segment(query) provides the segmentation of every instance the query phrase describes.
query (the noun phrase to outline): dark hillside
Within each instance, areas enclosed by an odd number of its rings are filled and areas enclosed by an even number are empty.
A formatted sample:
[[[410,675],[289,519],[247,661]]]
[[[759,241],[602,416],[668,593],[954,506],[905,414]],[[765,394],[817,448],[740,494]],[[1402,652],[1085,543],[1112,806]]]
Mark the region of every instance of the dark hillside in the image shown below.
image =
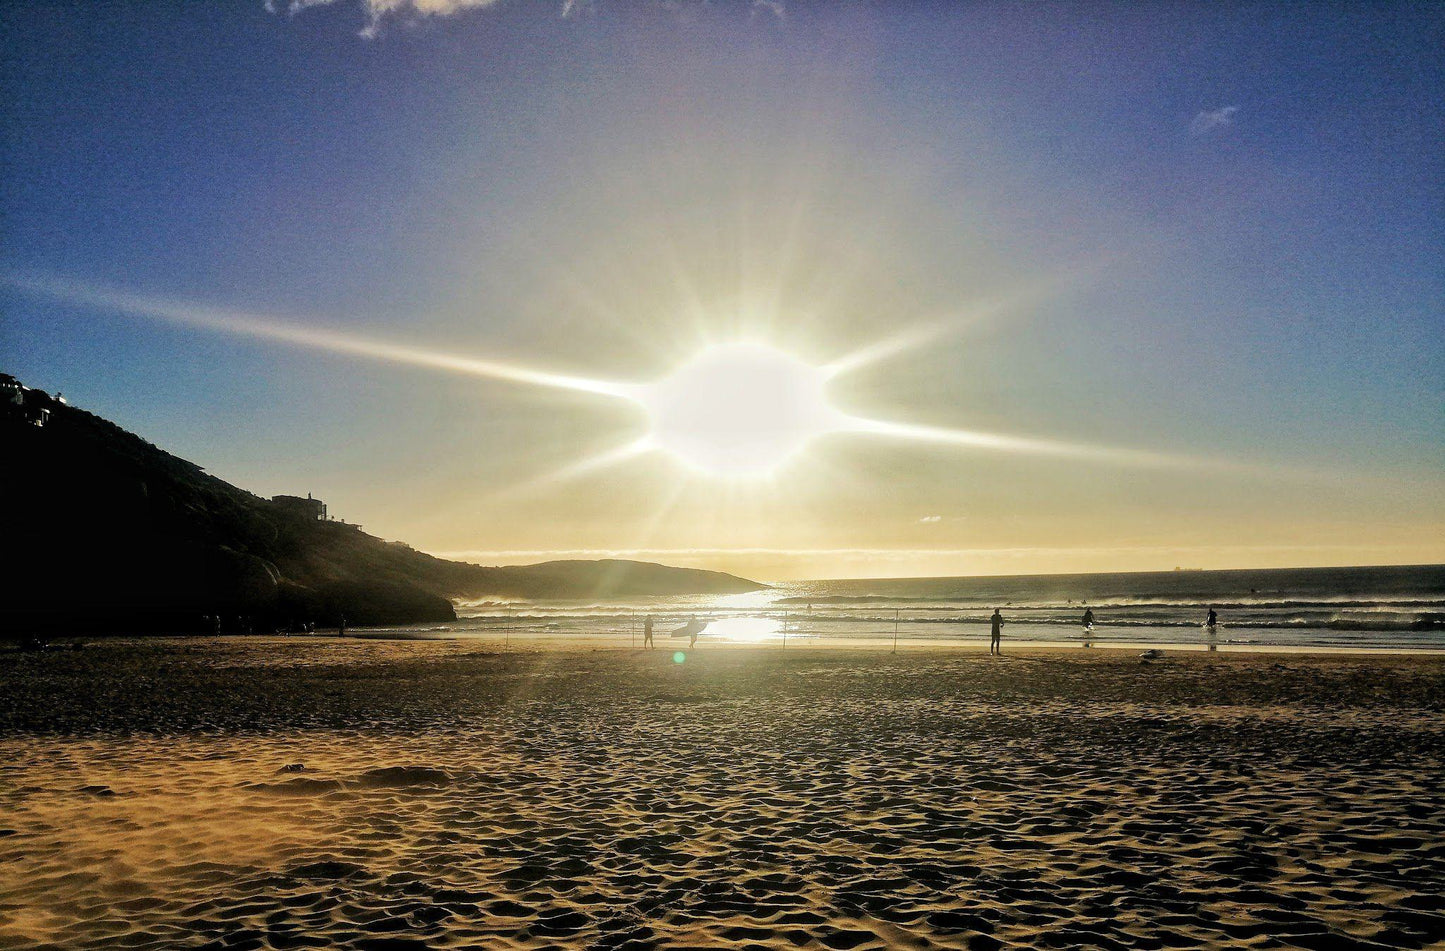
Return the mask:
[[[0,630],[15,633],[107,631],[201,631],[213,628],[219,615],[224,630],[265,630],[308,622],[333,627],[342,616],[359,625],[452,620],[451,599],[489,596],[590,598],[602,596],[746,591],[760,586],[729,575],[631,562],[557,562],[537,566],[493,568],[442,560],[364,533],[354,526],[318,518],[305,501],[273,502],[240,489],[106,421],[0,375],[0,530],[7,552]]]

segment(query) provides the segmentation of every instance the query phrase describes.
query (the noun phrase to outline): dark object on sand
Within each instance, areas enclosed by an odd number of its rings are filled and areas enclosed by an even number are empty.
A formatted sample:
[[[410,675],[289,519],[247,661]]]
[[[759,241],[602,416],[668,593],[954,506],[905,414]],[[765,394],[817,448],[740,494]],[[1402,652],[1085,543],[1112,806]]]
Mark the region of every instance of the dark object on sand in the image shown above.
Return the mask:
[[[1140,658],[1140,662],[1146,664],[1163,657],[1163,652],[1156,649],[1150,649],[1141,653]]]

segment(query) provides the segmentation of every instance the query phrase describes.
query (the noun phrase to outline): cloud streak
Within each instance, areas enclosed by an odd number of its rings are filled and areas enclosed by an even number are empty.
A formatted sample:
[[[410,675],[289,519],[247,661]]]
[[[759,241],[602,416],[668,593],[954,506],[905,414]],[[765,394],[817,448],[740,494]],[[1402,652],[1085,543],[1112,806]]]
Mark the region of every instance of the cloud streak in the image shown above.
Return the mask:
[[[293,16],[316,7],[348,5],[359,6],[366,19],[366,24],[360,32],[361,37],[372,39],[378,36],[386,25],[393,22],[414,23],[429,18],[442,18],[468,11],[485,9],[498,5],[502,0],[263,0],[263,6],[269,13]],[[600,0],[559,0],[559,17],[566,19],[596,12]],[[787,11],[782,0],[751,0],[749,8],[753,17],[763,14],[782,22]],[[706,6],[708,0],[692,0],[688,4],[676,0],[653,0],[654,5],[677,14],[692,8]]]
[[[495,5],[500,0],[358,0],[367,20],[367,24],[360,33],[363,37],[374,38],[379,32],[383,23],[389,20],[416,20],[428,17],[446,17],[466,10],[487,8]],[[283,12],[292,16],[312,8],[354,2],[346,0],[265,0],[265,9],[273,14]],[[572,7],[570,2],[564,5],[564,9]]]
[[[1189,127],[1189,135],[1196,137],[1202,136],[1233,124],[1235,115],[1239,112],[1239,107],[1234,105],[1228,105],[1212,110],[1202,110],[1191,121]]]

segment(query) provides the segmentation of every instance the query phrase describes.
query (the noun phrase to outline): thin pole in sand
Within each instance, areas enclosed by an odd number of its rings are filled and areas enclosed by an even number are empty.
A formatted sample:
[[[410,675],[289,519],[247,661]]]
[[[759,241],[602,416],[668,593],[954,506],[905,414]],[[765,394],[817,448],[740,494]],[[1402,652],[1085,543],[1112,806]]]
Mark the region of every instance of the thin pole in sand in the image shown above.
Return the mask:
[[[895,608],[895,621],[892,653],[896,654],[898,646],[899,622],[899,610]]]

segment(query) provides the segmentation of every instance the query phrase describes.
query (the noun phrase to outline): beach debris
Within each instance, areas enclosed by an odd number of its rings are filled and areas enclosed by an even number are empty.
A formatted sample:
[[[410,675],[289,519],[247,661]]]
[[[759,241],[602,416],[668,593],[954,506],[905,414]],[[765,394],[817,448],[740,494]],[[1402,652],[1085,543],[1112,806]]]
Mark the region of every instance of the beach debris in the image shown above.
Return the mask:
[[[1163,651],[1156,649],[1150,649],[1140,653],[1140,662],[1146,664],[1163,657]]]
[[[281,773],[296,773],[305,771],[306,768],[304,764],[300,763],[291,763],[283,766],[277,771]]]

